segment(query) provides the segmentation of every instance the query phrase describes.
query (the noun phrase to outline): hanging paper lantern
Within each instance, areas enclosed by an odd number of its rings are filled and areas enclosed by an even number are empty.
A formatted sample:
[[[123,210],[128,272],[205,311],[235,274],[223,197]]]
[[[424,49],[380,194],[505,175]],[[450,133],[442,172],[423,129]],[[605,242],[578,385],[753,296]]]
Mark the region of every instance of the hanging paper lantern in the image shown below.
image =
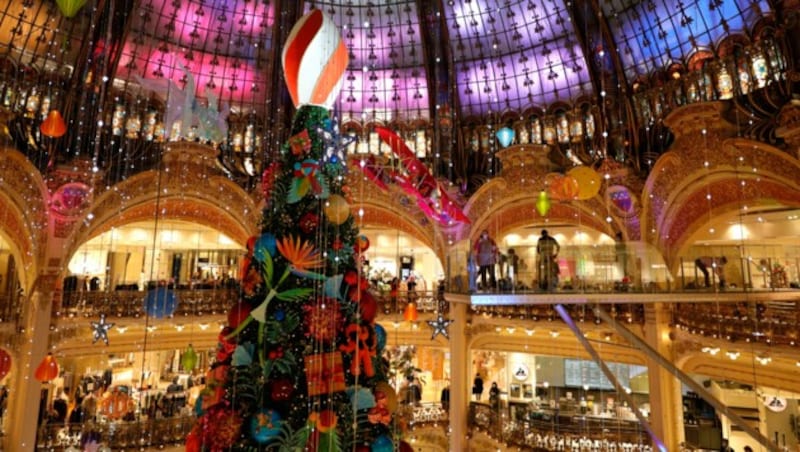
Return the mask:
[[[181,365],[185,371],[189,371],[193,370],[197,364],[198,360],[198,356],[196,352],[191,344],[189,344],[188,348],[182,355],[180,359]]]
[[[43,383],[51,381],[57,377],[59,372],[59,367],[55,358],[49,352],[43,359],[37,367],[34,375],[37,380]]]
[[[45,120],[40,124],[40,130],[43,135],[53,138],[58,138],[64,135],[67,130],[66,124],[62,116],[58,110],[51,110]]]
[[[566,175],[573,177],[578,182],[579,188],[579,192],[576,198],[580,200],[587,200],[597,195],[601,187],[601,177],[595,170],[590,167],[581,165],[571,169]]]
[[[412,302],[413,303],[408,303],[404,311],[403,316],[404,320],[409,321],[416,321],[418,318],[418,313],[416,304]]]
[[[350,207],[346,200],[340,195],[331,195],[327,200],[324,210],[326,216],[330,222],[336,225],[339,225],[345,222],[350,216]]]
[[[496,132],[496,136],[498,140],[502,147],[507,147],[513,142],[515,135],[515,131],[508,127],[503,127]]]
[[[314,9],[302,17],[293,27],[288,37],[282,53],[282,59],[286,84],[295,106],[314,105],[331,109],[340,90],[344,72],[348,64],[348,51],[336,25],[331,18],[318,9]]]
[[[87,2],[87,0],[55,0],[60,10],[65,17],[70,18],[74,17],[77,13]]]
[[[0,348],[0,381],[9,373],[11,366],[12,361],[11,357],[6,350]]]
[[[542,217],[546,216],[550,209],[551,205],[551,201],[546,191],[541,191],[538,196],[535,205],[537,211]]]

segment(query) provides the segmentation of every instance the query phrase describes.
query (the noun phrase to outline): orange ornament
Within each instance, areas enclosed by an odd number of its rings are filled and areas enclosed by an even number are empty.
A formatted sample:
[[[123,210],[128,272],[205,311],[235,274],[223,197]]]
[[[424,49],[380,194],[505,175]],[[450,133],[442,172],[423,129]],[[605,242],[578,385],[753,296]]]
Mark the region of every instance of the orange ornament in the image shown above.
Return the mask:
[[[59,372],[59,367],[55,358],[49,352],[37,367],[35,371],[35,378],[39,381],[44,383],[51,381],[57,377]]]
[[[58,110],[51,110],[45,120],[40,124],[40,130],[43,135],[53,138],[58,138],[64,135],[68,129],[62,116]]]

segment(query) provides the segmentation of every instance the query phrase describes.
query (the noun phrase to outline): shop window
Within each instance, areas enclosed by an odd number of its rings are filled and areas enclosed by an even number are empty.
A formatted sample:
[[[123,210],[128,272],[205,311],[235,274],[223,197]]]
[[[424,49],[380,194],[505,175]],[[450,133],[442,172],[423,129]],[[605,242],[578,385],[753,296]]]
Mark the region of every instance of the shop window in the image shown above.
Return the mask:
[[[115,136],[122,136],[125,122],[126,114],[125,107],[121,104],[116,104],[112,118],[112,134]]]
[[[590,139],[594,137],[596,129],[594,116],[591,112],[587,111],[584,114],[584,118],[586,134],[586,137]]]
[[[542,144],[542,129],[540,120],[537,116],[531,119],[531,142],[537,144]]]
[[[415,133],[414,140],[414,147],[417,157],[423,158],[427,156],[428,152],[429,145],[426,130],[424,129],[417,129]]]
[[[726,67],[722,65],[717,73],[717,84],[719,95],[719,99],[724,100],[733,98],[733,81]]]
[[[747,94],[751,91],[752,87],[752,82],[748,64],[746,58],[741,56],[736,59],[736,64],[739,81],[739,87],[742,94]]]
[[[244,135],[244,152],[248,154],[252,154],[255,150],[256,143],[254,125],[248,124],[246,127]]]
[[[157,123],[156,112],[150,110],[145,116],[144,128],[143,130],[144,138],[148,141],[153,141],[155,137],[156,123]]]
[[[530,143],[530,134],[527,127],[524,123],[517,123],[514,128],[515,130],[515,141],[519,144],[526,144]]]

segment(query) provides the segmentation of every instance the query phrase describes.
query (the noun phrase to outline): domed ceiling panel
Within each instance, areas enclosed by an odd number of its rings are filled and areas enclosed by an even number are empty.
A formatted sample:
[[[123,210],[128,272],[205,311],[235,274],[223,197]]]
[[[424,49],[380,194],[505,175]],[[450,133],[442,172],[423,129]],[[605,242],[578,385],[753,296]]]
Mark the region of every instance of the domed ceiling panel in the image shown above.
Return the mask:
[[[544,106],[556,101],[570,101],[592,92],[591,80],[570,12],[562,2],[549,0],[492,2],[488,1],[452,0],[445,2],[446,18],[454,64],[454,79],[463,114],[469,116],[500,112],[509,109],[520,110],[532,105]]]
[[[650,74],[657,70],[666,68],[672,63],[684,60],[700,49],[714,49],[724,37],[737,32],[747,33],[760,18],[770,10],[766,0],[713,0],[700,2],[667,0],[608,0],[600,3],[618,48],[627,79],[632,82],[639,76]]]
[[[380,3],[366,0],[309,1],[305,9],[317,8],[329,14],[339,27],[350,53],[350,61],[336,109],[341,119],[377,120],[429,118],[429,104],[427,80],[424,65],[425,58],[420,30],[420,19],[415,1],[385,1]]]
[[[210,0],[186,0],[176,1],[153,0],[139,2],[120,61],[117,76],[130,81],[139,78],[147,80],[172,80],[180,89],[185,85],[187,72],[193,74],[198,96],[206,97],[213,92],[219,99],[245,111],[251,108],[262,109],[270,90],[268,81],[272,66],[273,27],[275,14],[271,3],[252,1]]]

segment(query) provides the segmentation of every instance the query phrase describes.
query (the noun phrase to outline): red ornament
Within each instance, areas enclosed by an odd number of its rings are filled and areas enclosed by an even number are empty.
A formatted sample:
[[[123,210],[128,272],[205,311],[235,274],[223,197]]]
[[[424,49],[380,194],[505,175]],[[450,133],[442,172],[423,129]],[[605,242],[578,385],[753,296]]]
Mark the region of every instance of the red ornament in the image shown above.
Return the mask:
[[[327,298],[322,301],[319,301],[313,305],[304,306],[305,316],[306,334],[319,341],[325,342],[329,342],[335,339],[342,318],[339,304],[335,299]]]
[[[262,193],[268,202],[271,197],[271,193],[277,180],[277,176],[279,175],[280,171],[280,164],[276,162],[273,162],[266,168],[262,174],[261,184],[262,186]]]
[[[196,423],[186,438],[185,447],[185,452],[202,452],[202,443],[200,423]]]
[[[366,322],[371,323],[375,320],[377,314],[378,308],[378,303],[369,291],[362,291],[361,296],[359,302],[359,307],[361,315],[362,320]]]
[[[237,345],[236,343],[228,340],[226,336],[233,332],[233,328],[229,327],[225,327],[220,333],[218,337],[218,343],[217,347],[216,360],[220,362],[226,361],[233,353]]]
[[[241,433],[242,419],[236,412],[223,404],[220,404],[210,408],[206,414],[201,419],[203,444],[211,449],[211,451],[221,451],[228,450],[239,437]]]
[[[245,320],[249,315],[252,309],[250,305],[246,303],[238,302],[228,313],[228,326],[234,329],[239,326],[241,322]]]
[[[51,381],[57,377],[59,372],[59,367],[55,358],[49,352],[43,359],[36,369],[35,372],[35,378],[39,381],[44,383]]]
[[[344,282],[350,286],[355,286],[358,282],[358,273],[354,270],[348,270],[344,276]]]
[[[271,381],[270,385],[271,391],[271,396],[272,400],[280,402],[290,400],[294,390],[293,384],[289,379],[285,378],[281,378]]]
[[[0,348],[0,382],[9,372],[11,367],[12,361],[11,357],[6,350]]]
[[[298,225],[302,231],[306,234],[310,234],[316,231],[319,225],[319,216],[312,212],[308,212],[300,218]]]
[[[368,325],[358,325],[354,323],[347,326],[346,331],[346,335],[347,339],[345,343],[340,345],[339,349],[346,353],[353,354],[351,361],[351,366],[350,370],[353,375],[361,375],[362,371],[366,377],[371,377],[375,375],[372,359],[376,354],[377,339],[373,329]]]
[[[335,238],[332,244],[332,249],[335,251],[339,251],[343,248],[343,244],[341,240],[339,238]]]

